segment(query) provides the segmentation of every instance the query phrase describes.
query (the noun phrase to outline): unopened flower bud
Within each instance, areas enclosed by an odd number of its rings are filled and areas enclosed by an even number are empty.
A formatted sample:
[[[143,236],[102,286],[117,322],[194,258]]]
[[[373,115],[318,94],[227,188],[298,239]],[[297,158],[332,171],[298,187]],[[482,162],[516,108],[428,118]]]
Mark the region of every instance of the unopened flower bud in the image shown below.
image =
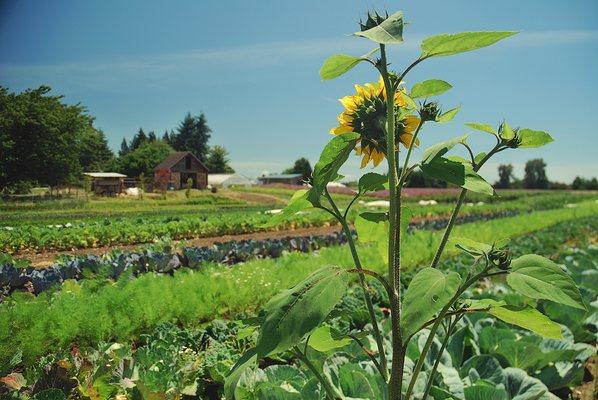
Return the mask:
[[[435,121],[437,117],[441,112],[437,102],[433,101],[434,102],[425,102],[422,106],[419,111],[421,120],[425,122],[426,121]]]

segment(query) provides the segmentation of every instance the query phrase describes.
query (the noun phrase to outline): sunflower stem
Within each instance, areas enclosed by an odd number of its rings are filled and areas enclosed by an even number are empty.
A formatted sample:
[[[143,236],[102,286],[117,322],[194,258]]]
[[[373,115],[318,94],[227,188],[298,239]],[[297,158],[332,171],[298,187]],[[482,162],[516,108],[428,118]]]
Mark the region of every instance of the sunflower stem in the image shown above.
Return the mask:
[[[389,191],[389,200],[390,204],[389,211],[389,233],[388,264],[390,281],[392,290],[391,305],[391,316],[393,356],[389,395],[389,399],[400,399],[404,358],[402,335],[400,325],[401,306],[400,301],[400,235],[400,198],[397,190],[398,176],[397,171],[398,155],[395,151],[395,114],[394,110],[395,104],[394,94],[396,89],[395,85],[391,82],[387,66],[386,51],[385,46],[380,44],[381,57],[378,67],[384,83],[386,94],[386,101],[387,117],[386,124]]]
[[[421,119],[415,131],[410,144],[408,150],[403,166],[398,184],[398,191],[401,192],[404,183],[408,175],[407,168],[412,151],[417,139],[417,137],[424,123],[423,119]]]
[[[323,192],[333,210],[332,214],[336,217],[341,224],[349,245],[353,260],[359,275],[359,281],[364,293],[364,300],[366,304],[372,325],[375,340],[377,345],[380,358],[381,370],[383,379],[387,382],[388,378],[387,363],[384,349],[382,336],[378,325],[369,290],[365,277],[365,273],[362,266],[351,231],[345,217],[344,218],[326,187]]]

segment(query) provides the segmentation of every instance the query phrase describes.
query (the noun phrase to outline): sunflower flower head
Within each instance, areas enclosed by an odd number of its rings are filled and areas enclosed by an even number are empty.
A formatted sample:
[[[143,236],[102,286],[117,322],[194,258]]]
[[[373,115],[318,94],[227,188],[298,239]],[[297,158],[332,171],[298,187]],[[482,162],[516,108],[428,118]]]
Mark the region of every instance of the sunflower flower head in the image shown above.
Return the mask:
[[[387,115],[386,92],[382,78],[378,82],[361,85],[355,85],[355,94],[343,97],[340,101],[344,108],[343,112],[337,117],[339,125],[329,131],[335,135],[354,131],[360,135],[356,149],[357,155],[363,156],[361,164],[362,169],[371,161],[375,167],[381,163],[387,154],[387,146],[385,128]],[[413,115],[405,115],[398,111],[395,126],[397,141],[407,146],[411,144],[413,133],[419,124],[419,118]],[[407,106],[400,90],[395,93],[395,106],[398,110]]]

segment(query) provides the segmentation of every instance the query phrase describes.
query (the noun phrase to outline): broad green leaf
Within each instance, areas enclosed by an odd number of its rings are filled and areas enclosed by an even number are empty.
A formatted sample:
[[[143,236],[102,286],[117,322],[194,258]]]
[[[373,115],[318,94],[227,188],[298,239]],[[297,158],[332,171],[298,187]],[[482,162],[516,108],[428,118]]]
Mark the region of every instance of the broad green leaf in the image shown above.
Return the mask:
[[[340,367],[339,372],[339,378],[340,388],[342,392],[347,398],[360,399],[374,399],[374,392],[366,375],[364,370],[355,364],[345,364]]]
[[[567,274],[557,265],[549,259],[536,255],[531,255],[522,256],[512,261],[510,270],[507,276],[507,283],[516,291],[522,295],[536,299],[543,299],[581,309],[586,309],[579,291],[571,277]]]
[[[495,387],[488,385],[481,385],[477,384],[464,389],[464,400],[509,400],[508,395],[504,387],[500,386]]]
[[[486,132],[496,136],[498,134],[494,128],[491,125],[487,124],[471,122],[469,123],[465,123],[465,125],[473,129],[480,131]]]
[[[553,141],[552,137],[546,132],[542,131],[538,131],[525,128],[521,129],[517,132],[517,137],[519,141],[518,148],[535,148],[540,147]]]
[[[281,213],[274,216],[267,222],[267,226],[271,226],[285,220],[294,215],[298,212],[312,207],[313,205],[309,198],[310,194],[310,190],[303,190],[303,189],[295,192],[286,206]]]
[[[455,237],[450,240],[455,242],[455,246],[460,249],[474,256],[481,256],[488,253],[492,250],[492,246],[488,244],[475,241],[474,240],[462,237]]]
[[[530,306],[519,307],[508,305],[503,301],[498,301],[490,299],[485,299],[481,300],[471,300],[472,307],[478,308],[489,307],[488,313],[505,322],[522,327],[540,335],[550,338],[557,339],[562,339],[561,326],[557,323],[552,321],[546,316]]]
[[[498,360],[490,355],[482,354],[480,355],[476,355],[466,360],[463,364],[459,371],[461,376],[464,377],[468,376],[471,368],[475,369],[480,378],[495,383],[501,383],[503,379],[502,368]]]
[[[462,135],[434,145],[430,147],[425,150],[422,159],[422,163],[428,163],[434,159],[442,156],[445,154],[456,145],[461,143],[465,143],[469,135]]]
[[[549,392],[547,387],[539,380],[528,375],[521,369],[508,367],[504,369],[503,372],[505,376],[505,387],[511,400],[553,400],[557,398]]]
[[[375,242],[385,240],[388,236],[389,222],[387,213],[364,212],[356,217],[354,225],[357,232],[358,238],[361,242]]]
[[[421,45],[421,57],[443,56],[447,56],[478,49],[491,45],[503,39],[512,36],[518,32],[463,32],[452,34],[442,34],[426,38]]]
[[[327,184],[335,179],[338,175],[338,171],[345,162],[356,144],[359,134],[350,132],[338,135],[331,139],[322,152],[319,160],[316,164],[312,175],[313,179],[312,184],[317,194],[321,194]]]
[[[399,91],[400,94],[403,99],[407,105],[408,105],[407,110],[416,110],[419,108],[418,105],[411,96],[402,91]]]
[[[388,177],[374,172],[370,172],[363,175],[359,180],[358,188],[361,194],[372,191],[384,190],[386,185],[388,181]]]
[[[352,342],[351,338],[337,334],[331,330],[330,326],[319,326],[309,337],[309,346],[316,350],[320,352],[328,352],[328,351],[344,347]]]
[[[431,79],[415,84],[411,90],[410,95],[413,98],[424,98],[439,95],[447,91],[453,87],[447,82],[443,80],[435,79]]]
[[[244,353],[241,357],[233,366],[229,374],[225,379],[224,388],[224,392],[226,400],[231,400],[235,399],[235,390],[240,379],[242,375],[245,370],[256,362],[257,358],[257,348],[251,348]]]
[[[436,122],[439,123],[446,123],[451,121],[456,115],[459,111],[461,107],[458,107],[451,109],[436,117]]]
[[[377,48],[365,55],[360,57],[356,57],[344,54],[338,54],[330,56],[329,58],[325,60],[320,70],[320,75],[323,80],[329,80],[341,76],[353,68],[361,62],[366,60],[369,56],[378,50]]]
[[[471,164],[467,163],[456,162],[442,157],[437,157],[431,161],[420,166],[421,169],[427,176],[445,181],[472,191],[489,195],[494,195],[494,190],[491,185],[475,172]]]
[[[514,137],[515,139],[515,132],[510,126],[507,122],[503,122],[500,127],[499,132],[499,136],[503,139],[508,141],[513,139]]]
[[[443,308],[456,293],[462,280],[457,272],[450,272],[446,274],[434,268],[427,267],[419,271],[413,278],[408,287],[403,301],[404,307],[401,322],[404,338],[409,337],[415,333],[439,311]]]
[[[316,271],[292,288],[281,292],[272,298],[264,307],[265,316],[256,345],[258,358],[263,358],[269,355],[284,351],[299,343],[305,335],[309,333],[322,323],[345,292],[348,279],[348,272],[342,268],[334,267],[325,267]]]
[[[400,11],[391,15],[379,25],[364,31],[354,33],[354,35],[364,37],[381,44],[399,44],[403,42],[402,34],[403,32],[403,13]]]

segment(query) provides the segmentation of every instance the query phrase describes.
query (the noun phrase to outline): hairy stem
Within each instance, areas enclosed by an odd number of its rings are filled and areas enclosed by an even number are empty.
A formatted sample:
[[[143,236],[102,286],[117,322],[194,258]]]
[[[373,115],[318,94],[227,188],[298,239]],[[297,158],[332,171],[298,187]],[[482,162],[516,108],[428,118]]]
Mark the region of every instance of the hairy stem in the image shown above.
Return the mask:
[[[468,189],[462,189],[457,202],[449,220],[439,246],[435,254],[432,262],[430,267],[435,268],[437,265],[443,252],[450,235],[453,228],[466,195]],[[477,164],[472,168],[476,172],[496,153],[501,151],[505,148],[501,148],[500,142]]]
[[[366,280],[364,271],[358,254],[353,236],[346,220],[341,214],[339,210],[327,189],[325,189],[324,194],[333,209],[333,213],[339,221],[347,238],[354,263],[358,271],[359,281],[364,293],[364,298],[373,328],[374,337],[377,345],[383,372],[382,376],[385,381],[388,379],[387,363],[383,345],[382,335],[378,325],[376,316]]]
[[[326,379],[318,370],[304,353],[296,346],[293,349],[297,358],[303,362],[307,367],[315,376],[318,380],[326,392],[327,396],[329,400],[339,400],[343,398],[332,386]]]
[[[389,214],[389,220],[390,224],[389,233],[388,260],[389,276],[392,289],[391,306],[391,316],[393,356],[389,395],[389,399],[399,399],[401,392],[402,376],[404,356],[400,326],[400,315],[401,311],[400,296],[400,203],[397,190],[398,179],[397,174],[397,163],[398,155],[395,150],[395,128],[394,97],[396,86],[390,81],[390,77],[388,72],[385,46],[380,44],[381,57],[378,67],[384,83],[386,94],[386,107],[387,111],[386,128],[386,136],[389,188],[389,199],[390,203]]]

